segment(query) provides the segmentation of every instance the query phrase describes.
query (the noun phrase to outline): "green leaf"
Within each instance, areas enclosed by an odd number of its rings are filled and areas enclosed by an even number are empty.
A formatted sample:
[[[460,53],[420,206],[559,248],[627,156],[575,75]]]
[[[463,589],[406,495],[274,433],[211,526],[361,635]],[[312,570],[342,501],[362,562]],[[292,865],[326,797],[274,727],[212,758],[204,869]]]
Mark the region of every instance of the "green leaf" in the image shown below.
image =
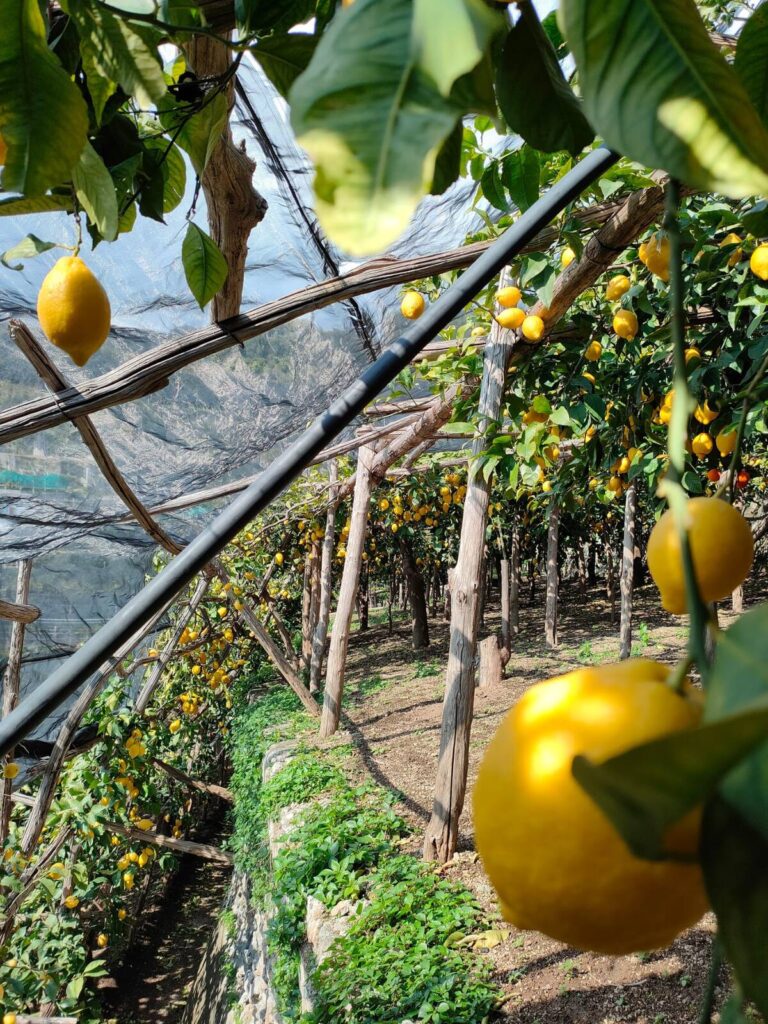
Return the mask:
[[[492,38],[503,26],[503,20],[479,0],[414,0],[412,37],[419,66],[431,79],[444,97],[449,97],[455,82],[476,67],[485,53]]]
[[[104,163],[89,143],[87,143],[73,174],[73,183],[79,201],[91,221],[98,229],[102,237],[109,242],[117,238],[118,224],[118,207],[114,182]]]
[[[750,210],[743,214],[741,218],[742,223],[749,232],[759,238],[768,235],[768,201],[764,200],[760,200],[752,206]]]
[[[164,223],[164,215],[177,207],[183,197],[186,184],[186,164],[175,146],[170,146],[166,139],[147,140],[143,156],[142,169],[140,174],[141,192],[139,198],[139,206],[141,214]]]
[[[768,8],[763,4],[756,9],[739,33],[734,63],[735,69],[751,101],[765,124],[768,125]]]
[[[27,0],[5,0],[0,37],[0,133],[7,147],[7,155],[2,177],[2,189],[36,197],[69,179],[86,141],[88,124],[87,108],[80,92],[47,45],[45,25],[38,4]]]
[[[222,287],[228,275],[228,268],[226,260],[212,239],[194,223],[190,221],[182,246],[182,260],[187,282],[193,295],[202,309]]]
[[[503,212],[508,211],[509,205],[501,179],[499,164],[494,161],[488,166],[484,172],[480,182],[480,188],[485,198],[497,209]]]
[[[459,177],[461,166],[463,131],[463,122],[458,121],[452,132],[445,139],[436,156],[433,178],[429,194],[436,195],[444,193]]]
[[[170,95],[163,98],[158,105],[160,121],[166,132],[174,139],[176,144],[188,154],[197,175],[201,176],[213,151],[226,128],[228,118],[227,103],[223,92],[219,92],[208,99],[200,110],[190,116],[183,106],[180,107]]]
[[[540,160],[537,152],[531,146],[525,145],[516,151],[505,156],[502,164],[501,175],[502,180],[517,208],[522,212],[529,208],[538,198],[540,181]]]
[[[298,139],[315,164],[316,212],[325,231],[341,247],[360,254],[382,250],[405,228],[417,204],[433,180],[437,152],[463,112],[460,103],[440,95],[430,78],[420,69],[411,42],[413,7],[411,0],[360,0],[337,13],[321,38],[309,67],[294,83],[290,95],[292,123]]]
[[[0,262],[8,268],[17,271],[23,270],[23,264],[14,264],[10,261],[32,258],[55,247],[57,243],[43,241],[33,234],[29,234],[17,244],[0,255]]]
[[[738,198],[768,191],[768,135],[737,76],[710,39],[693,0],[565,0],[560,8],[566,37],[576,61],[587,116],[609,146],[647,166],[660,167],[692,186]]]
[[[715,721],[741,711],[762,699],[768,699],[768,605],[761,605],[739,618],[719,639],[712,668],[705,712],[705,721]],[[724,797],[768,840],[768,744],[764,744],[735,768],[724,781],[720,790]]]
[[[703,818],[701,856],[707,891],[718,920],[719,934],[729,961],[733,967],[746,996],[755,1003],[762,1016],[768,1015],[768,973],[765,969],[765,937],[768,932],[768,842],[723,800],[714,799],[707,807]]]
[[[318,37],[304,33],[290,33],[285,35],[271,35],[260,39],[256,48],[251,51],[264,72],[281,95],[286,96],[295,79],[306,69],[316,49]]]
[[[167,92],[158,47],[161,37],[155,29],[129,22],[96,5],[86,3],[85,0],[66,0],[64,5],[76,23],[79,32],[82,57],[88,85],[96,112],[97,121],[101,119],[104,103],[111,91],[105,95],[98,83],[104,81],[118,83],[125,93],[133,97],[141,107],[147,108],[158,102]]]
[[[234,0],[235,16],[238,26],[247,32],[262,33],[272,32],[279,33],[286,32],[296,25],[307,21],[314,14],[315,0]]]
[[[546,152],[565,150],[575,155],[593,140],[594,132],[583,112],[582,106],[565,79],[554,49],[531,3],[521,4],[521,16],[506,38],[497,67],[496,90],[501,111],[509,126],[534,148]]]

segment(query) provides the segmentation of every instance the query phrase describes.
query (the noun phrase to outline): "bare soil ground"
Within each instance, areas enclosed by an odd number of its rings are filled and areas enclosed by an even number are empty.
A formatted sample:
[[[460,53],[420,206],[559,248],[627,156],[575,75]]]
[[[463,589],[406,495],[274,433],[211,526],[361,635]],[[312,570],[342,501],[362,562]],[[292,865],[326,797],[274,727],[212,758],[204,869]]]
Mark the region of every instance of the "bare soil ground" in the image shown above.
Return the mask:
[[[697,1024],[699,999],[709,970],[709,952],[714,922],[710,916],[678,939],[669,949],[648,955],[610,957],[581,953],[535,933],[510,929],[509,939],[482,955],[490,957],[506,998],[497,1020],[512,1024]],[[406,810],[415,827],[414,852],[420,852],[422,832],[429,818],[438,751],[448,629],[442,619],[430,619],[431,648],[417,655],[410,650],[408,623],[396,622],[391,637],[385,624],[352,636],[347,676],[348,698],[345,724],[358,750],[360,778],[369,775],[379,784],[401,792]],[[541,594],[532,607],[521,609],[521,628],[501,687],[477,692],[470,755],[470,789],[482,751],[505,711],[534,682],[584,664],[613,660],[618,656],[618,626],[612,626],[605,595],[595,587],[585,597],[575,589],[565,589],[561,609],[559,647],[555,651],[545,648]],[[636,592],[634,654],[671,662],[679,659],[687,643],[684,622],[661,611],[655,589],[649,586]],[[444,873],[471,888],[491,914],[496,914],[495,898],[474,853],[469,800],[461,819],[459,853]],[[498,627],[498,611],[491,608],[485,618],[488,633]],[[722,627],[733,620],[728,611],[719,612]],[[725,977],[720,977],[719,1000],[725,997]]]

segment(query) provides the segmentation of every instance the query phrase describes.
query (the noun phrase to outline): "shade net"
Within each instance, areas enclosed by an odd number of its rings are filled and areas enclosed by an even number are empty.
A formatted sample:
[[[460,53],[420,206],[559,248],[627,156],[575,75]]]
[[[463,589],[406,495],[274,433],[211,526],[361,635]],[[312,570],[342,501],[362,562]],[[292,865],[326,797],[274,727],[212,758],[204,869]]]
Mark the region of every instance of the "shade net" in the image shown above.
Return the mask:
[[[131,487],[147,507],[256,474],[273,460],[398,334],[402,327],[397,289],[388,289],[317,311],[178,372],[164,389],[147,397],[94,414],[92,420]],[[14,600],[17,560],[33,559],[30,601],[43,611],[25,633],[21,694],[34,687],[141,588],[157,546],[131,518],[102,476],[75,427],[69,423],[8,443],[0,451],[0,597]],[[242,62],[231,129],[257,163],[253,184],[268,202],[268,213],[250,237],[242,309],[250,309],[354,267],[322,236],[311,207],[311,167],[292,135],[285,103],[254,63]],[[114,320],[109,340],[82,370],[74,366],[63,353],[44,342],[55,363],[74,386],[117,367],[134,356],[206,324],[210,315],[197,307],[185,283],[179,250],[194,195],[194,174],[188,165],[186,197],[163,225],[139,217],[132,232],[82,255],[109,293]],[[11,340],[6,325],[10,317],[20,318],[42,340],[34,308],[40,283],[62,251],[54,250],[30,261],[18,272],[0,266],[1,407],[8,408],[46,393],[45,385]],[[479,223],[469,204],[474,184],[459,181],[442,196],[425,198],[410,226],[390,252],[408,258],[458,245]],[[51,241],[74,242],[74,226],[67,215],[50,214],[0,220],[0,252],[30,233]],[[156,517],[163,527],[181,542],[190,540],[215,513],[226,497]],[[11,623],[0,619],[0,673],[5,667]],[[195,222],[207,227],[203,194],[198,198]],[[36,732],[43,737],[54,731],[59,715]]]

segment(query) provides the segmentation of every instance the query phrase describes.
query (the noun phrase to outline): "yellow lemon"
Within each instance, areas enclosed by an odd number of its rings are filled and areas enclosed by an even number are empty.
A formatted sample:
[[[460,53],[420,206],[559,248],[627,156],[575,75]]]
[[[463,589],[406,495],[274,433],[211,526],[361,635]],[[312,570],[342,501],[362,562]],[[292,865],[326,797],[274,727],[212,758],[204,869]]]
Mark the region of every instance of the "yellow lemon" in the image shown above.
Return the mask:
[[[750,268],[753,274],[754,274],[763,281],[768,281],[768,243],[761,243],[753,252],[750,259]]]
[[[123,922],[127,916],[127,912],[125,908],[120,908],[117,913],[118,919]]]
[[[281,566],[284,561],[284,556],[282,552],[278,551],[274,557],[274,561],[276,565]]]
[[[495,319],[502,327],[510,329],[519,329],[524,322],[526,318],[525,312],[518,307],[514,307],[501,310],[496,316]]]
[[[105,933],[100,933],[97,937],[97,946],[102,949],[106,948],[109,942],[108,937]]]
[[[733,453],[736,447],[737,435],[736,428],[723,430],[718,433],[715,439],[715,443],[721,456],[725,457]]]
[[[693,362],[697,362],[701,360],[701,352],[697,347],[692,346],[685,349],[684,355],[686,366]]]
[[[582,371],[581,376],[590,382],[594,387],[596,380],[595,376],[591,373],[587,371]]]
[[[705,432],[701,432],[694,437],[691,443],[692,452],[699,458],[705,458],[713,451],[713,441],[710,435]]]
[[[537,315],[527,315],[522,322],[522,334],[529,342],[538,342],[542,338],[545,327],[543,319]]]
[[[616,335],[626,340],[632,340],[636,335],[638,331],[638,320],[636,314],[631,310],[622,308],[617,310],[613,318],[613,329]]]
[[[14,762],[9,762],[3,766],[2,777],[7,780],[13,780],[18,776],[20,769],[18,764]]]
[[[409,290],[403,296],[400,309],[403,316],[408,319],[413,320],[417,319],[423,314],[425,307],[425,301],[420,292],[413,290]]]
[[[739,245],[742,241],[741,237],[733,232],[729,232],[720,243],[720,248],[730,245]],[[740,247],[735,249],[728,259],[727,264],[730,268],[734,266],[743,259],[743,251]]]
[[[515,286],[507,286],[499,290],[496,294],[496,302],[500,305],[506,308],[516,307],[520,303],[522,296],[521,290]]]
[[[595,362],[599,360],[602,354],[602,344],[598,341],[594,340],[589,343],[584,354],[586,361]]]
[[[570,246],[563,249],[561,256],[561,265],[564,267],[568,267],[576,258],[576,253]]]
[[[629,291],[631,284],[629,277],[620,274],[612,277],[608,283],[605,290],[605,296],[608,301],[616,301]]]
[[[722,600],[741,584],[748,575],[754,555],[754,543],[750,527],[740,512],[726,502],[712,497],[698,497],[687,500],[687,509],[689,521],[688,534],[695,574],[700,594],[705,602]],[[663,607],[672,614],[683,614],[687,607],[679,533],[673,513],[668,509],[651,531],[647,546],[648,568],[659,590]]]
[[[703,404],[697,405],[694,414],[694,418],[701,424],[707,425],[714,421],[719,416],[719,409],[715,406],[714,408],[710,406],[707,400]]]
[[[78,907],[80,900],[74,895],[70,895],[65,898],[64,902],[65,906],[69,909],[74,909]]]
[[[111,310],[107,293],[83,260],[75,256],[61,257],[43,280],[37,299],[37,311],[41,327],[49,341],[66,352],[78,366],[83,366],[105,341],[110,330]]]
[[[505,717],[484,753],[473,795],[473,814],[477,846],[485,869],[500,898],[502,913],[519,928],[535,929],[577,948],[618,955],[665,946],[683,929],[695,923],[708,908],[699,864],[677,860],[649,861],[635,858],[610,822],[571,776],[571,764],[577,754],[599,762],[657,737],[695,727],[700,718],[701,706],[676,694],[667,684],[669,668],[653,661],[638,659],[594,668],[585,668],[531,686]],[[700,816],[697,810],[669,831],[666,844],[672,854],[694,857],[697,852]]]

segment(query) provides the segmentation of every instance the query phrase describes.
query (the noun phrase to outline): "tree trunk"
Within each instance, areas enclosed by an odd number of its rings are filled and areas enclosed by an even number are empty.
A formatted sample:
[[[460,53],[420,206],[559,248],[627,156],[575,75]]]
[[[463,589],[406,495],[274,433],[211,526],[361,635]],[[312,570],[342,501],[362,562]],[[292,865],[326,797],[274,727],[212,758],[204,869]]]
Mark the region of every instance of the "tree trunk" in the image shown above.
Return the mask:
[[[519,636],[520,581],[520,538],[519,531],[517,527],[512,530],[510,559],[510,620],[511,636]]]
[[[301,657],[302,665],[306,665],[311,655],[311,633],[312,629],[311,618],[312,590],[312,571],[311,560],[314,549],[314,545],[305,561],[303,576],[302,603],[301,628]]]
[[[594,586],[596,583],[596,547],[594,543],[588,541],[587,548],[588,552],[587,557],[587,581],[589,586]]]
[[[538,553],[536,550],[529,561],[529,603],[532,607],[535,603],[536,593],[536,582],[538,567]]]
[[[335,531],[335,521],[337,504],[336,500],[338,473],[337,463],[334,459],[329,465],[329,478],[330,484],[329,503],[326,515],[326,524],[321,557],[320,574],[320,598],[317,624],[314,631],[310,669],[310,692],[318,692],[326,643],[332,594],[332,566]]]
[[[363,563],[361,567],[356,603],[358,616],[359,630],[361,632],[367,631],[369,627],[369,606],[368,575],[367,563]]]
[[[732,611],[737,614],[743,613],[744,609],[744,603],[743,586],[741,585],[733,591],[731,597],[732,607]]]
[[[15,619],[12,624],[7,663],[3,681],[2,713],[4,718],[12,712],[18,703],[20,684],[21,665],[26,624],[22,619]],[[11,798],[14,782],[10,779],[3,779],[0,783],[0,849],[7,839],[12,808]],[[15,604],[28,606],[32,561],[28,559],[18,562],[16,594]],[[14,753],[10,750],[0,764],[8,764],[13,761]]]
[[[337,731],[340,719],[350,628],[358,586],[367,527],[367,516],[371,493],[371,477],[370,468],[375,452],[374,446],[364,445],[359,452],[349,534],[346,545],[346,554],[329,650],[324,700],[320,730],[320,737],[330,736]]]
[[[555,499],[551,502],[547,546],[547,567],[545,613],[545,639],[548,646],[552,648],[557,647],[558,637],[558,565],[559,533],[559,505]]]
[[[582,541],[577,541],[576,546],[576,558],[577,576],[580,594],[583,598],[586,594],[587,583],[584,549]]]
[[[500,684],[502,680],[502,659],[496,636],[488,636],[478,643],[479,653],[479,662],[477,682],[478,688],[485,689]]]
[[[451,621],[451,594],[455,569],[452,568],[447,570],[447,580],[444,591],[444,611],[443,613],[444,621],[449,622]]]
[[[393,610],[396,594],[396,586],[395,573],[394,569],[390,569],[390,575],[387,606],[388,622],[388,633],[391,637],[393,633]]]
[[[615,586],[613,562],[613,552],[609,541],[605,541],[605,547],[606,573],[606,593],[610,603],[610,612],[611,624],[615,624],[616,620]]]
[[[421,650],[429,646],[429,629],[423,576],[416,564],[410,542],[403,534],[398,534],[399,547],[401,551],[404,574],[408,584],[412,615],[412,646],[415,651]]]
[[[441,587],[441,579],[439,570],[435,568],[433,575],[431,598],[431,614],[432,618],[436,618],[438,613],[438,609]]]
[[[622,559],[620,580],[621,602],[620,629],[620,660],[630,658],[632,635],[632,612],[634,573],[635,527],[637,500],[637,483],[633,480],[626,491]]]
[[[313,540],[310,558],[310,598],[308,643],[304,661],[305,670],[309,670],[311,663],[313,640],[319,617],[321,590],[321,581],[320,577],[321,567],[321,548],[318,540]]]
[[[510,592],[510,560],[504,557],[500,562],[500,594],[501,612],[500,659],[502,667],[506,665],[509,660],[511,652],[511,627]]]
[[[478,596],[478,632],[484,628],[484,623],[486,604],[488,592],[488,567],[486,557],[485,545],[483,545],[483,560],[480,572],[480,584]]]
[[[452,582],[450,639],[438,766],[432,813],[425,835],[424,858],[446,862],[455,852],[458,839],[458,826],[466,791],[469,745],[474,699],[474,661],[479,615],[479,588],[483,583],[485,534],[492,478],[486,479],[483,473],[470,475],[464,506],[458,558]],[[506,373],[515,335],[494,322],[484,354],[479,406],[480,431],[472,446],[472,456],[477,457],[484,448],[483,427],[487,421],[499,419],[504,393]],[[508,283],[508,275],[502,271],[501,285]]]

